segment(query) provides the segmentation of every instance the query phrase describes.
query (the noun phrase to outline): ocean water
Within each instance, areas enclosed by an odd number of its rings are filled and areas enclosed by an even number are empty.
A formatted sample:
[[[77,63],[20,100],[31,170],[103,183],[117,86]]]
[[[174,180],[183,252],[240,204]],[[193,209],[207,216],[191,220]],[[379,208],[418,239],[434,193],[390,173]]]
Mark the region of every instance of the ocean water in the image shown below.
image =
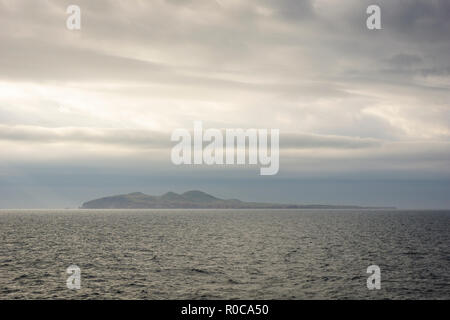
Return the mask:
[[[450,211],[261,210],[1,210],[0,218],[0,299],[450,299]],[[74,263],[81,268],[81,290],[69,290],[66,285],[66,268]],[[366,268],[374,264],[381,268],[381,290],[368,290]]]

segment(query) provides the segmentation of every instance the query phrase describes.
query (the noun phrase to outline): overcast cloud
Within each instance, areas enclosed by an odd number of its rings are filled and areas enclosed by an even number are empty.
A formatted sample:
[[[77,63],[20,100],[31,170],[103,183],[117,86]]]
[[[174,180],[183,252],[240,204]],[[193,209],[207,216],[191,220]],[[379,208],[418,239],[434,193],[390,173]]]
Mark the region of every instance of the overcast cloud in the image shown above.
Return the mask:
[[[280,128],[281,163],[279,179],[324,179],[328,177],[370,179],[410,179],[436,181],[436,186],[428,188],[429,195],[442,193],[442,181],[450,181],[450,2],[446,0],[347,1],[320,0],[190,0],[120,1],[0,0],[0,146],[3,151],[0,160],[0,189],[7,194],[19,194],[25,187],[24,176],[35,177],[30,193],[46,190],[45,196],[61,205],[73,206],[83,197],[115,191],[162,191],[169,186],[159,182],[183,177],[186,187],[201,188],[195,177],[210,177],[208,188],[237,197],[243,194],[253,195],[242,180],[229,181],[230,173],[250,177],[258,172],[252,168],[177,168],[170,163],[170,133],[177,128],[191,129],[195,120],[202,120],[205,128]],[[48,181],[40,175],[49,167],[54,168],[52,175],[62,180],[67,172],[77,175],[91,173],[71,191],[50,197]],[[97,179],[94,171],[106,168],[110,175],[130,176],[139,171],[148,175],[148,184],[129,184],[127,178],[114,178],[117,189],[88,188],[89,179]],[[386,203],[366,195],[358,195],[364,203],[421,207],[412,200],[425,190],[418,188],[406,192],[402,184],[403,200],[398,203]],[[69,31],[66,27],[66,7],[71,4],[80,5],[82,12],[81,31]],[[366,7],[377,3],[381,8],[382,30],[367,30],[366,25]],[[308,201],[292,192],[290,198],[278,196],[281,184],[273,177],[266,180],[275,200]],[[353,202],[351,195],[325,198],[324,202]],[[447,197],[433,199],[436,207],[450,207]],[[0,206],[17,206],[17,200],[0,200]],[[171,186],[175,189],[182,185],[174,182]],[[286,184],[286,189],[292,190],[292,184]],[[152,180],[157,174],[159,183]]]

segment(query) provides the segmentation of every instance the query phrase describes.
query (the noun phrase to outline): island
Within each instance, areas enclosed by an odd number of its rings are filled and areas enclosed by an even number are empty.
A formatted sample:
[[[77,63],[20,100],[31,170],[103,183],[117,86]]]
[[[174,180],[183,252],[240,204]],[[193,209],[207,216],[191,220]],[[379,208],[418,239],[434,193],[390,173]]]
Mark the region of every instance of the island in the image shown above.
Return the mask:
[[[173,192],[168,192],[160,196],[154,196],[145,194],[141,192],[135,192],[127,194],[105,197],[89,201],[82,204],[81,209],[145,209],[158,208],[162,209],[166,208],[171,209],[188,209],[192,208],[199,209],[203,208],[206,209],[396,209],[393,207],[365,207],[349,205],[328,205],[312,204],[308,205],[268,203],[254,202],[247,202],[236,199],[221,199],[204,192],[196,190],[192,190],[180,194]]]

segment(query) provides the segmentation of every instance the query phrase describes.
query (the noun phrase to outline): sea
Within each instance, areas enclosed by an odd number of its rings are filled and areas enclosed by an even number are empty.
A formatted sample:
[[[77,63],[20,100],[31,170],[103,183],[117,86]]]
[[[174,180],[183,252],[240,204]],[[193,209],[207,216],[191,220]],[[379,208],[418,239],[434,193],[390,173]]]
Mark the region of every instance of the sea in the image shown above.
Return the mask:
[[[208,209],[164,210],[0,210],[0,299],[294,299],[450,299],[450,211],[362,210],[212,210]],[[367,282],[372,273],[366,273],[369,266],[378,266],[380,289],[368,288]],[[79,269],[79,290],[68,285],[68,278],[74,275],[67,268],[74,265]]]

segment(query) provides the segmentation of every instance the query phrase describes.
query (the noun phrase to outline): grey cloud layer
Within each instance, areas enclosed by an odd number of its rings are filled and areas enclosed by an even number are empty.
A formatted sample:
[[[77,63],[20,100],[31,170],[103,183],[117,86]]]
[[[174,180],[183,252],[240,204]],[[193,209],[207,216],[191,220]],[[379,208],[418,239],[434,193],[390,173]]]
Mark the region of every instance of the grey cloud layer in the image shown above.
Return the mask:
[[[35,144],[57,143],[71,151],[73,144],[87,143],[122,148],[168,148],[167,132],[178,127],[191,128],[193,120],[202,120],[217,128],[283,128],[281,147],[286,151],[316,148],[324,162],[322,169],[335,170],[334,159],[347,151],[347,159],[356,156],[367,164],[379,155],[383,160],[377,166],[399,159],[406,161],[417,156],[413,165],[427,167],[434,160],[439,168],[446,167],[446,154],[437,150],[447,148],[450,137],[450,2],[445,0],[378,0],[382,13],[382,31],[368,31],[365,25],[366,7],[374,1],[295,0],[139,1],[77,0],[82,9],[82,31],[70,32],[65,27],[67,3],[55,0],[45,1],[0,0],[0,71],[0,141],[15,144],[22,157],[29,146],[31,154]]]
[[[450,46],[449,5],[447,1],[378,1],[382,9],[384,30],[375,35],[365,28],[365,9],[372,1],[343,1],[337,9],[331,10],[332,1],[319,1],[285,0],[280,1],[153,1],[145,2],[123,1],[79,1],[83,11],[83,28],[80,36],[72,34],[64,28],[65,4],[59,1],[14,1],[3,1],[2,20],[4,27],[1,36],[6,45],[2,49],[2,67],[6,70],[21,66],[16,73],[6,72],[2,77],[16,77],[39,76],[51,79],[52,75],[58,80],[63,74],[68,81],[83,75],[87,77],[92,66],[97,66],[96,72],[91,72],[90,77],[111,77],[118,82],[120,73],[127,80],[149,80],[140,73],[168,72],[166,68],[159,68],[156,59],[163,60],[178,70],[189,67],[200,73],[214,70],[227,70],[235,73],[250,71],[268,72],[272,75],[280,74],[284,77],[298,76],[306,70],[304,65],[296,66],[295,57],[306,59],[314,68],[306,69],[308,77],[319,76],[320,70],[332,73],[348,73],[353,66],[364,72],[371,69],[364,63],[373,59],[377,65],[390,58],[396,61],[411,54],[434,68],[449,67],[445,50]],[[125,57],[141,55],[142,60]],[[61,64],[68,68],[66,74],[61,69]],[[338,66],[348,64],[347,70]]]
[[[70,127],[64,128],[56,128],[25,126],[10,126],[0,125],[0,141],[10,141],[18,143],[22,143],[31,142],[41,144],[55,143],[66,144],[75,143],[116,145],[122,147],[135,148],[139,149],[144,148],[162,148],[167,149],[172,147],[174,143],[170,141],[170,132],[165,133],[152,131],[138,130],[110,129]],[[318,135],[308,134],[282,133],[280,136],[280,147],[288,149],[301,149],[320,148],[343,149],[356,149],[376,147],[381,146],[381,141],[373,139],[368,139],[348,137]]]

